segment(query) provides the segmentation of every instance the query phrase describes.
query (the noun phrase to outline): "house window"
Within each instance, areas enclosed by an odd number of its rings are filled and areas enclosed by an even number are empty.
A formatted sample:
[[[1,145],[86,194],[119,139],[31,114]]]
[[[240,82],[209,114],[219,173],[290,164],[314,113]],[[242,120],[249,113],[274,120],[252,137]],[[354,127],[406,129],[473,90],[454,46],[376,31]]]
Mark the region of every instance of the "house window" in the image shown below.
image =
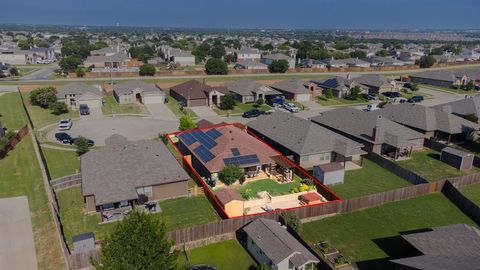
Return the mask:
[[[107,203],[109,204],[104,204],[103,206],[103,210],[110,210],[115,208],[115,207],[113,203]]]
[[[302,156],[301,159],[301,161],[308,161],[309,160],[309,156]]]
[[[129,206],[129,202],[127,201],[121,201],[120,203],[120,207],[125,207]]]
[[[152,197],[153,192],[152,191],[152,187],[150,186],[145,186],[147,187],[143,187],[137,188],[137,194],[140,195],[144,195],[148,197]]]
[[[328,151],[327,153],[321,153],[320,156],[320,160],[323,161],[327,161],[331,160],[331,155]]]

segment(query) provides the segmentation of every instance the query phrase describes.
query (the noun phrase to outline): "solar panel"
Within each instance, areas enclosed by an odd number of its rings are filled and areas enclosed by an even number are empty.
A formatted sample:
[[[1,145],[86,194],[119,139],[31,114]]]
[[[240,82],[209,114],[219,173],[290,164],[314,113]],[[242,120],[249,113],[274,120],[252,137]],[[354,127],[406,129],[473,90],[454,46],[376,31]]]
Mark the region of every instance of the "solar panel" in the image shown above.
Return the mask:
[[[196,142],[197,140],[188,132],[186,133],[180,134],[179,136],[184,143],[188,145],[190,145]]]
[[[223,134],[216,129],[214,128],[209,130],[205,133],[213,139],[215,140],[216,139],[222,135]]]
[[[240,156],[240,152],[238,148],[231,148],[231,151],[234,156]]]
[[[237,165],[242,166],[240,165],[256,164],[260,162],[260,161],[257,155],[255,154],[251,154],[253,155],[248,155],[235,157],[227,158],[223,159],[225,165]]]
[[[206,135],[203,131],[197,130],[196,130],[192,132],[193,137],[197,140],[203,145],[209,149],[210,149],[217,145],[217,144],[213,139]]]
[[[197,158],[198,157],[204,162],[206,163],[216,157],[205,147],[206,146],[201,145],[199,146],[192,151],[196,154]]]

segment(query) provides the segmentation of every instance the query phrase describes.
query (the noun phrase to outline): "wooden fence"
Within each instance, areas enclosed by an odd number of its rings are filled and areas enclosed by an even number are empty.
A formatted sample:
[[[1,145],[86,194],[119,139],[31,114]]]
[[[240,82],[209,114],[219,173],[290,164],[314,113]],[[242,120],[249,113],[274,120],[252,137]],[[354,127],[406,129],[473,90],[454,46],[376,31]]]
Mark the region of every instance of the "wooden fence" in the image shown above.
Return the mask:
[[[366,155],[366,158],[374,162],[383,168],[408,181],[409,182],[414,185],[428,183],[428,181],[422,177],[411,171],[398,165],[398,164],[379,155],[371,152]]]
[[[480,207],[469,199],[464,195],[449,181],[447,181],[442,191],[445,196],[460,209],[463,213],[469,217],[478,224],[480,224]]]
[[[54,191],[57,192],[66,188],[73,186],[80,185],[82,180],[81,174],[73,174],[61,178],[55,179],[50,181],[50,184]]]
[[[101,249],[99,248],[97,249],[83,253],[72,253],[69,257],[68,261],[71,269],[96,269],[91,265],[91,261],[97,261],[97,263],[100,259],[101,253]]]
[[[26,125],[19,130],[14,137],[10,139],[10,141],[6,144],[4,149],[0,150],[0,160],[6,157],[9,151],[13,150],[16,145],[21,142],[21,141],[25,136],[29,134],[29,130],[27,125]]]

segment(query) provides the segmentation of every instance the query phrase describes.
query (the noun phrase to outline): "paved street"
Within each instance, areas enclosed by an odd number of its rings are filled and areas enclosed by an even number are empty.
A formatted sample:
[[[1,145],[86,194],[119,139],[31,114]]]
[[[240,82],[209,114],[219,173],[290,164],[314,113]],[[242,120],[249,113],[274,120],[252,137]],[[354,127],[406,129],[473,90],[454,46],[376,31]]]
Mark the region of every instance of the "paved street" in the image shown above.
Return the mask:
[[[22,81],[43,80],[49,80],[49,78],[53,73],[54,75],[54,70],[58,68],[58,65],[56,64],[52,64],[54,65],[47,65],[43,67],[39,70],[31,73],[27,75],[20,78],[19,80]]]

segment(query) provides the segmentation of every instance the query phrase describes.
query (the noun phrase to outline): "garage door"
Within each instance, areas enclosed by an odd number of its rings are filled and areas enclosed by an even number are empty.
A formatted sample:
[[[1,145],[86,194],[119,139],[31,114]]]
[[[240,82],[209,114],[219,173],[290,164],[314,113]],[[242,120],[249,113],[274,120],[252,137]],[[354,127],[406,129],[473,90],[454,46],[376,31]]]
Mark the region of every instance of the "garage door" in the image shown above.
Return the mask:
[[[165,97],[163,96],[144,96],[143,99],[143,103],[146,104],[155,104],[164,103]]]
[[[309,94],[297,94],[296,97],[296,101],[300,101],[298,102],[305,101],[310,101],[310,99],[311,95]]]
[[[93,99],[91,100],[82,100],[78,102],[79,105],[84,104],[88,105],[89,108],[100,108],[102,107],[102,103],[101,99]]]

